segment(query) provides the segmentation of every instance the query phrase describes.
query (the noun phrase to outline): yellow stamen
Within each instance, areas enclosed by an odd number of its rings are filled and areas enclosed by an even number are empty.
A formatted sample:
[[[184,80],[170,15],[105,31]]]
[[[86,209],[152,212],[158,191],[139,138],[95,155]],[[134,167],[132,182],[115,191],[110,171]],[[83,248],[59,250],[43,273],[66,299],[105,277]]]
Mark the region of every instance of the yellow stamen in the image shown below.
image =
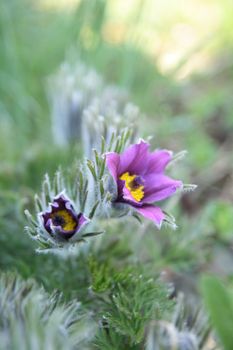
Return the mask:
[[[141,201],[141,200],[144,196],[144,186],[142,185],[136,185],[134,181],[137,176],[138,175],[131,175],[127,172],[125,173],[124,173],[120,176],[120,180],[121,180],[125,181],[125,185],[126,187],[130,192],[130,193],[135,200],[139,202]]]
[[[75,229],[77,224],[73,217],[72,216],[68,211],[64,210],[59,210],[51,215],[52,219],[59,218],[57,219],[61,219],[62,223],[61,225],[63,229],[63,230],[67,231],[71,231]]]

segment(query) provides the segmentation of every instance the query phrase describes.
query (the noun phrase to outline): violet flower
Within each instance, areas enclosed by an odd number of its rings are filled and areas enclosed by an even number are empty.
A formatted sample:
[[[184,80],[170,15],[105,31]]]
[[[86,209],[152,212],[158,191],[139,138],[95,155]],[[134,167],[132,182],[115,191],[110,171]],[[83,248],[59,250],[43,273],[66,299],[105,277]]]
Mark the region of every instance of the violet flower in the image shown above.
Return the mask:
[[[53,201],[50,205],[48,210],[40,214],[41,218],[42,216],[43,225],[47,232],[53,236],[56,235],[63,239],[68,240],[83,228],[89,221],[82,213],[77,214],[70,200],[62,193],[55,197]]]
[[[182,187],[182,182],[180,181],[174,180],[164,174],[165,168],[172,158],[172,153],[166,150],[157,150],[153,152],[149,152],[149,144],[141,140],[139,143],[132,145],[121,154],[110,152],[106,154],[106,160],[107,166],[117,186],[117,195],[114,201],[116,203],[126,203],[143,216],[151,220],[160,228],[162,223],[165,218],[165,215],[159,207],[152,204],[153,203],[163,200],[173,195],[177,189]]]

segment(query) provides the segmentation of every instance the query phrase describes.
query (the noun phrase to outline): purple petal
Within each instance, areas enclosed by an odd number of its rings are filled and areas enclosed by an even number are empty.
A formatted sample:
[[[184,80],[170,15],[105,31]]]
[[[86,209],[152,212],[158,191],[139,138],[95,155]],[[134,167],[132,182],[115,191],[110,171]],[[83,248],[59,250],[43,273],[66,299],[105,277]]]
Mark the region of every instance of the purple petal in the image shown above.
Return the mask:
[[[149,154],[148,150],[149,148],[149,144],[142,140],[139,142],[141,143],[135,144],[126,149],[120,156],[120,164],[118,174],[120,175],[124,173],[125,172],[129,172],[133,174],[141,174],[145,173],[145,172],[147,165]]]
[[[59,230],[59,226],[55,226],[57,227],[54,226],[54,231],[60,238],[67,240],[71,238],[77,231],[76,230],[66,231],[61,228]]]
[[[134,199],[129,190],[124,186],[123,191],[123,199],[128,202],[132,204],[134,206],[135,203],[137,206],[141,204],[140,203]]]
[[[118,170],[120,162],[120,155],[114,152],[108,152],[110,153],[106,153],[106,163],[109,170],[112,176],[117,183],[118,177]]]
[[[73,210],[73,206],[72,206],[71,202],[67,202],[69,201],[65,202],[65,207],[68,211]]]
[[[64,194],[63,190],[60,194],[56,195],[52,204],[53,205],[55,206],[60,205],[58,206],[63,205],[64,207],[65,202],[69,202],[71,200]]]
[[[135,210],[143,216],[148,219],[152,220],[158,228],[161,228],[162,221],[164,220],[165,216],[161,209],[158,207],[151,205],[144,205],[141,207],[135,207]]]
[[[51,211],[52,209],[53,208],[58,208],[59,207],[59,203],[55,201],[51,204]]]
[[[156,175],[150,174],[152,175],[148,175],[144,176],[145,182],[145,194],[143,199],[142,202],[146,203],[150,203],[162,200],[169,197],[175,193],[177,189],[182,187],[182,182],[180,181],[171,179],[171,178],[161,174]]]
[[[62,193],[55,197],[52,203],[51,202],[47,211],[40,214],[40,216],[42,219],[44,227],[50,234],[55,234],[65,239],[71,238],[75,233],[79,232],[82,228],[89,220],[81,213],[77,214],[71,202],[68,197],[67,197]],[[69,230],[63,228],[63,224],[58,221],[61,219],[65,219],[61,216],[59,220],[59,212],[65,210],[68,215],[72,218],[73,222],[73,229]],[[66,224],[64,221],[64,225]],[[57,214],[57,219],[56,217]]]
[[[83,216],[85,215],[81,213],[78,215],[78,221],[79,219],[78,224],[78,230],[76,231],[80,231],[83,227],[84,226],[90,221],[87,217]]]
[[[50,233],[52,233],[51,224],[52,226],[52,220],[50,218],[46,221],[44,221],[44,226],[46,230]]]
[[[146,172],[147,174],[154,173],[162,173],[169,162],[171,161],[172,157],[172,152],[171,152],[167,150],[158,150],[150,154],[150,158],[148,163]]]

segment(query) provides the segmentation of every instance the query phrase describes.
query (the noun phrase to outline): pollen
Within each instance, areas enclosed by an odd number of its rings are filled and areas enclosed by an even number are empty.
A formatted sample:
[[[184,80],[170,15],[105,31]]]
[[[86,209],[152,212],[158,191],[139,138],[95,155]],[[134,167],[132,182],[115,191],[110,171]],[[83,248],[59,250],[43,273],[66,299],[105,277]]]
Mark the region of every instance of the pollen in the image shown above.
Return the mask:
[[[55,226],[60,226],[62,227],[64,231],[71,231],[75,229],[77,224],[75,220],[69,212],[65,210],[59,210],[51,215],[52,221]]]
[[[138,181],[137,180],[138,176],[136,175],[130,175],[129,172],[126,172],[121,175],[119,179],[125,181],[125,185],[128,190],[129,190],[132,197],[138,202],[140,202],[142,198],[143,200],[144,194],[144,186]]]

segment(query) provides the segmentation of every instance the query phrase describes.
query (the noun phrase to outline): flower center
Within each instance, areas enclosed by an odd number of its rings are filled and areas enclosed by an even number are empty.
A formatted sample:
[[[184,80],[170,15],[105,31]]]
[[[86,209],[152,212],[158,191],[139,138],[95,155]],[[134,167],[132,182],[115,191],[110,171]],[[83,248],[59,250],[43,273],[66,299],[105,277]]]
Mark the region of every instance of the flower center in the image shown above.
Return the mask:
[[[60,210],[50,215],[54,226],[60,226],[62,227],[64,231],[71,231],[75,229],[77,224],[73,217],[65,210]]]
[[[125,185],[128,190],[129,190],[131,195],[136,201],[140,202],[141,200],[144,196],[144,189],[143,182],[140,176],[134,175],[130,175],[129,172],[126,172],[121,175],[119,179],[125,181]]]

